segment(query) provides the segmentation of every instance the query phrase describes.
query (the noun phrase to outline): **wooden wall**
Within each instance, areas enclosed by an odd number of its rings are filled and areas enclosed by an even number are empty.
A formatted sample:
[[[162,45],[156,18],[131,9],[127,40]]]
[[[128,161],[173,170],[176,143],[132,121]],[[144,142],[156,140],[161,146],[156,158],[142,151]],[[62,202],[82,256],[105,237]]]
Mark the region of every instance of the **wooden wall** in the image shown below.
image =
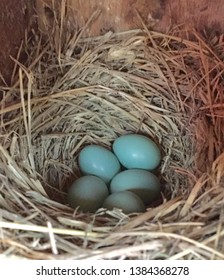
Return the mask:
[[[1,37],[0,60],[0,75],[4,77],[7,84],[10,84],[11,78],[11,74],[13,67],[13,63],[9,56],[16,57],[19,48],[24,37],[25,32],[34,14],[33,5],[35,6],[37,19],[39,27],[43,32],[47,33],[51,32],[53,19],[56,12],[64,13],[62,7],[66,6],[65,11],[68,16],[69,20],[68,28],[83,27],[97,9],[102,12],[86,32],[87,36],[102,34],[109,30],[117,32],[142,27],[139,19],[136,14],[136,10],[140,14],[147,26],[166,33],[170,26],[184,23],[195,27],[200,30],[208,29],[211,32],[224,32],[224,0],[123,0],[19,0],[0,0],[0,31]],[[0,78],[0,85],[2,81]]]
[[[0,55],[0,75],[4,77],[5,83],[0,79],[0,84],[4,84],[4,83],[10,84],[11,80],[11,74],[14,63],[9,56],[16,57],[22,41],[25,35],[25,31],[29,23],[30,19],[30,14],[31,10],[30,0],[0,0],[0,36],[1,40]]]
[[[149,27],[164,32],[166,32],[170,26],[184,23],[190,26],[193,26],[200,30],[207,28],[210,30],[222,32],[224,31],[224,0],[148,0],[36,0],[40,26],[44,31],[44,23],[48,22],[49,15],[52,16],[49,10],[54,10],[53,6],[60,9],[60,5],[66,3],[67,9],[71,22],[76,26],[84,26],[94,12],[99,9],[101,13],[97,20],[92,24],[88,35],[99,35],[109,30],[116,31],[126,30],[141,27],[141,23],[136,15],[136,9]],[[44,13],[44,7],[49,7],[47,8]]]

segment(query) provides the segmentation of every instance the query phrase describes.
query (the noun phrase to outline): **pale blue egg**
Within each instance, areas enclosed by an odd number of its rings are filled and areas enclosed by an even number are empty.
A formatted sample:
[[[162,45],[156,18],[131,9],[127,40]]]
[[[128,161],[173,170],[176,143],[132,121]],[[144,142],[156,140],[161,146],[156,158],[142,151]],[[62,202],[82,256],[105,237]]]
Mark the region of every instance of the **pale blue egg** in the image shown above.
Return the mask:
[[[99,177],[107,183],[120,171],[120,164],[117,158],[112,152],[105,148],[97,145],[89,145],[82,149],[79,155],[79,159],[78,159],[80,170],[81,170],[83,174],[94,175]]]
[[[133,169],[129,169],[121,172],[116,175],[112,180],[110,184],[110,192],[113,193],[127,190],[133,192],[141,198],[143,202],[147,205],[152,202],[159,197],[160,191],[160,184],[159,180],[155,175],[150,172],[146,170]]]
[[[109,210],[113,210],[115,208],[121,209],[124,213],[128,214],[132,213],[143,212],[145,211],[145,206],[142,200],[137,195],[132,192],[128,191],[120,191],[122,192],[117,192],[112,194],[107,197],[102,206],[102,208],[105,208]]]
[[[134,168],[142,169],[151,170],[155,169],[159,164],[161,160],[161,155],[160,150],[156,144],[150,139],[145,136],[136,134],[129,134],[121,136],[114,141],[113,146],[113,150],[120,162],[123,166],[129,169]]]
[[[102,205],[104,201],[109,194],[108,188],[103,180],[95,176],[91,176],[87,175],[80,178],[75,181],[70,187],[68,191],[68,195],[67,196],[69,205],[74,208],[79,207],[80,210],[84,212],[92,212],[92,213],[99,209]]]

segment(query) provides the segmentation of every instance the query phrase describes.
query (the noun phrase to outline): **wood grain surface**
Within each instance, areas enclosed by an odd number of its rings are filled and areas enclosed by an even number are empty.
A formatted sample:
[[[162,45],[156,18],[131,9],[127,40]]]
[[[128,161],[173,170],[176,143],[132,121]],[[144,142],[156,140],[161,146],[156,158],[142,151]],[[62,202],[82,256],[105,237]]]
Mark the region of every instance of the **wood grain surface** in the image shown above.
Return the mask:
[[[52,32],[54,18],[56,14],[61,14],[61,6],[65,4],[66,7],[65,11],[68,19],[68,28],[72,29],[82,28],[96,11],[100,11],[99,15],[87,29],[85,35],[88,36],[100,35],[110,30],[115,32],[133,29],[143,27],[137,15],[137,11],[149,29],[150,28],[160,31],[167,32],[170,27],[179,24],[184,24],[202,31],[206,29],[210,32],[215,33],[224,33],[224,0],[215,0],[211,1],[207,0],[31,0],[0,0],[0,31],[1,37],[0,60],[0,73],[4,78],[6,83],[10,85],[11,79],[11,75],[13,67],[13,63],[9,56],[15,57],[18,51],[29,23],[33,12],[31,3],[35,2],[38,23],[40,30],[46,33]],[[0,83],[3,83],[1,78]]]
[[[13,0],[0,0],[0,34],[1,38],[0,57],[0,73],[4,78],[4,82],[0,78],[0,85],[5,83],[10,84],[11,82],[11,75],[13,68],[14,63],[9,56],[16,57],[21,44],[22,40],[24,40],[25,35],[25,31],[28,25],[29,21],[29,14],[31,10],[29,0],[19,0],[21,1]]]
[[[142,27],[141,23],[137,15],[136,10],[140,14],[145,23],[148,27],[159,31],[166,32],[172,26],[180,24],[186,24],[187,26],[194,27],[199,30],[207,29],[212,31],[223,32],[224,30],[224,0],[215,0],[211,1],[207,0],[84,0],[36,0],[38,11],[40,28],[44,29],[44,25],[43,23],[51,20],[52,14],[50,10],[60,9],[61,4],[66,3],[68,17],[70,21],[70,28],[82,27],[86,24],[95,11],[99,10],[101,13],[87,31],[87,35],[98,35],[104,33],[109,30],[117,32]],[[44,10],[44,6],[49,8]]]

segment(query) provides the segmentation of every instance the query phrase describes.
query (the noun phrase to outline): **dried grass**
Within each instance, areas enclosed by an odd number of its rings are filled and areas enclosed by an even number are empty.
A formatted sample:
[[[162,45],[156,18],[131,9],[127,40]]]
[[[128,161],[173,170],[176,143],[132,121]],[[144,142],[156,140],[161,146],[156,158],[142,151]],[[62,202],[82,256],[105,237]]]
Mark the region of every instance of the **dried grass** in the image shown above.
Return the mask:
[[[4,98],[1,102],[0,114],[1,120],[0,153],[0,249],[2,256],[9,257],[36,259],[224,259],[224,189],[223,78],[223,37],[215,38],[208,42],[195,32],[175,30],[169,34],[137,30],[114,34],[110,32],[100,37],[82,39],[78,33],[73,36],[67,34],[63,39],[59,28],[58,36],[54,35],[42,45],[40,37],[27,49],[28,59],[28,67],[23,66],[15,60],[19,75],[18,80],[12,88],[4,87]],[[77,163],[77,156],[81,148],[87,144],[94,143],[109,147],[117,136],[132,132],[144,134],[152,138],[162,147],[163,159],[158,173],[163,183],[163,200],[161,204],[150,208],[143,214],[124,215],[120,210],[108,211],[101,209],[96,214],[84,214],[69,208],[65,203],[66,190],[70,183],[80,175]],[[189,35],[192,39],[183,39],[183,33],[185,38]]]

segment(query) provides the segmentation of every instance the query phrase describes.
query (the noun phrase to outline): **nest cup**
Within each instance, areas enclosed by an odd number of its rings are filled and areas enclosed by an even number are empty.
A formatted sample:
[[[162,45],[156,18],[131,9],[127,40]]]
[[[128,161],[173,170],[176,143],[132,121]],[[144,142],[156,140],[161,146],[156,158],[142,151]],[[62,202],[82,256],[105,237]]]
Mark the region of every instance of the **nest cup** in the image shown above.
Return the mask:
[[[27,47],[28,63],[26,67],[17,63],[19,78],[12,88],[3,87],[4,97],[1,103],[0,168],[1,252],[6,256],[37,259],[174,259],[222,259],[224,255],[224,247],[223,208],[224,204],[223,179],[224,167],[223,142],[223,92],[223,73],[222,42],[217,38],[209,41],[212,47],[196,33],[184,30],[185,38],[190,34],[191,39],[183,39],[183,33],[177,29],[168,35],[147,31],[134,30],[117,34],[109,33],[99,37],[80,39],[77,35],[71,36],[62,42],[51,37],[47,43],[30,43]],[[162,161],[157,173],[162,183],[162,199],[159,204],[148,208],[145,213],[125,215],[119,210],[107,211],[100,209],[95,213],[82,213],[67,206],[65,198],[68,186],[81,175],[77,163],[77,158],[81,149],[87,144],[96,144],[110,148],[115,138],[128,133],[138,133],[151,137],[162,149]]]

